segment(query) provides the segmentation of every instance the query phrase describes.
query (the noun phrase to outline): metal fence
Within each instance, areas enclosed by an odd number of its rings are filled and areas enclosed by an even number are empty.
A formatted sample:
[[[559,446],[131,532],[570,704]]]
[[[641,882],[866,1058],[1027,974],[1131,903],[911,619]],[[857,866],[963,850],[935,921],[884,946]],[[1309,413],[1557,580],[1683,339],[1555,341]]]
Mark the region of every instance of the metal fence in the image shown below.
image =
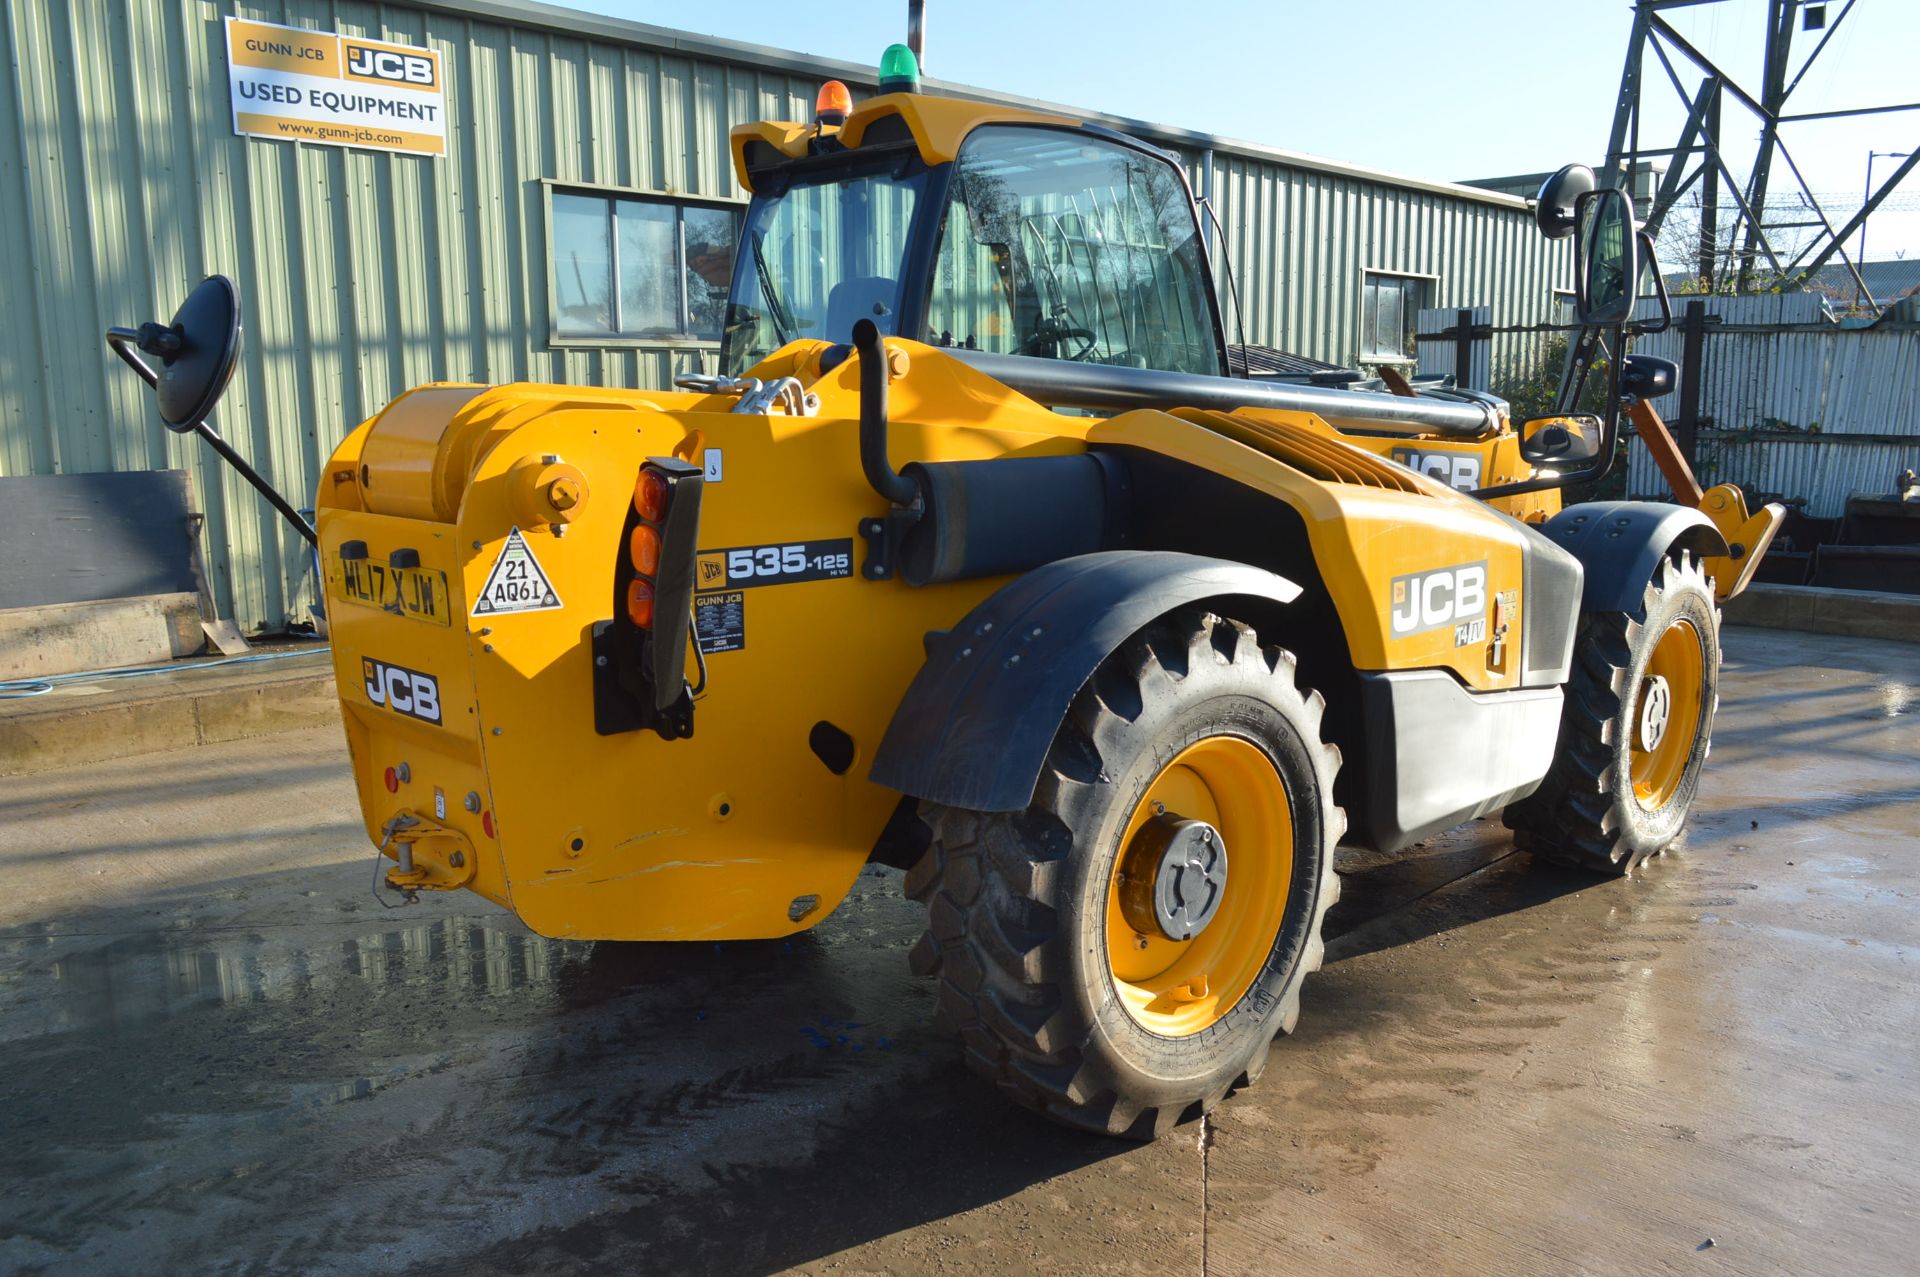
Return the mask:
[[[1682,368],[1679,391],[1658,405],[1704,485],[1732,482],[1772,499],[1784,499],[1812,518],[1838,518],[1852,494],[1890,492],[1901,469],[1920,468],[1920,305],[1897,306],[1872,323],[1833,319],[1816,294],[1673,298],[1673,326],[1635,339],[1634,351],[1673,361]],[[1535,372],[1548,336],[1571,326],[1548,324],[1491,325],[1487,306],[1468,310],[1430,309],[1419,312],[1419,372],[1456,373],[1463,348],[1471,353],[1465,385],[1488,390],[1495,379]],[[1631,440],[1626,488],[1633,497],[1668,498],[1672,493],[1643,445]],[[1658,302],[1641,301],[1636,319],[1657,319]],[[1506,342],[1506,359],[1495,356]]]
[[[1900,310],[1866,326],[1831,320],[1816,294],[1676,299],[1674,327],[1639,340],[1635,350],[1682,364],[1682,390],[1673,402],[1660,404],[1705,483],[1736,482],[1751,490],[1797,503],[1810,517],[1839,517],[1852,494],[1891,492],[1900,469],[1920,466],[1920,324]],[[1635,441],[1629,458],[1628,487],[1634,495],[1668,496],[1669,490],[1645,449]]]

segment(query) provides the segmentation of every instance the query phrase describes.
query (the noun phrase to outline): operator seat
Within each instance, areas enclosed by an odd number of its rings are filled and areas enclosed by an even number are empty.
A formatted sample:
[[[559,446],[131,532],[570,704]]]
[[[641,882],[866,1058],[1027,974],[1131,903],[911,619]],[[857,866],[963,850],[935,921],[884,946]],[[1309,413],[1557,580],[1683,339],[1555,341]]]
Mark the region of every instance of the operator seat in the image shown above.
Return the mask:
[[[882,335],[896,335],[893,303],[899,289],[896,281],[888,277],[865,276],[849,278],[836,283],[828,293],[825,340],[850,343],[853,325],[861,318],[871,319]]]

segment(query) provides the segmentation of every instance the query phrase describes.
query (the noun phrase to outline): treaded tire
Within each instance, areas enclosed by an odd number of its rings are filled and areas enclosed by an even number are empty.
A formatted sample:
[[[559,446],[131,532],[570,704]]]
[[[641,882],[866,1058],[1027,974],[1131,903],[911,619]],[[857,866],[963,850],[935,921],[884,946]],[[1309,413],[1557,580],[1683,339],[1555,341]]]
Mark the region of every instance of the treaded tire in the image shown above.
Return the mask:
[[[1013,1100],[1065,1124],[1111,1135],[1150,1139],[1258,1079],[1274,1036],[1296,1024],[1301,980],[1322,963],[1321,922],[1339,893],[1332,853],[1346,821],[1331,797],[1339,752],[1320,738],[1322,699],[1297,689],[1294,657],[1274,646],[1263,649],[1249,626],[1194,609],[1181,609],[1143,629],[1112,654],[1076,696],[1048,754],[1031,804],[1020,812],[984,813],[923,803],[920,812],[932,832],[928,849],[907,876],[907,892],[928,908],[928,927],[912,954],[916,973],[938,977],[938,1024],[958,1036],[967,1064]],[[1286,908],[1271,950],[1247,991],[1220,1020],[1190,1036],[1168,1037],[1149,1031],[1127,1011],[1116,990],[1106,948],[1106,891],[1128,818],[1166,763],[1196,741],[1226,735],[1249,741],[1265,754],[1286,786],[1295,843]]]
[[[1720,615],[1709,580],[1694,555],[1667,559],[1645,590],[1642,621],[1620,612],[1586,613],[1580,618],[1555,759],[1547,778],[1533,795],[1506,808],[1502,816],[1518,847],[1544,859],[1601,874],[1624,875],[1665,850],[1684,829],[1710,747],[1721,655],[1719,636]],[[1630,758],[1634,712],[1653,649],[1669,628],[1682,619],[1691,623],[1704,646],[1696,736],[1674,794],[1651,811],[1635,797]]]

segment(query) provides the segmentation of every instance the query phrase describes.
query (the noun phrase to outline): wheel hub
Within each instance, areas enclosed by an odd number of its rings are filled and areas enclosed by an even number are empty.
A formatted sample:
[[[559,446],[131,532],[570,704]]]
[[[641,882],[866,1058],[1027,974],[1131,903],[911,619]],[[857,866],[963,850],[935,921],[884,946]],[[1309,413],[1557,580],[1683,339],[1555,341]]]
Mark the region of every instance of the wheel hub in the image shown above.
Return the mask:
[[[1157,933],[1175,941],[1187,941],[1200,934],[1215,917],[1223,900],[1227,871],[1227,855],[1223,837],[1210,823],[1163,813],[1150,818],[1136,834],[1128,850],[1121,889],[1121,908],[1131,926],[1143,935]]]
[[[1656,750],[1666,735],[1672,710],[1672,690],[1666,678],[1657,674],[1648,677],[1645,683],[1637,725],[1640,750],[1648,752]]]

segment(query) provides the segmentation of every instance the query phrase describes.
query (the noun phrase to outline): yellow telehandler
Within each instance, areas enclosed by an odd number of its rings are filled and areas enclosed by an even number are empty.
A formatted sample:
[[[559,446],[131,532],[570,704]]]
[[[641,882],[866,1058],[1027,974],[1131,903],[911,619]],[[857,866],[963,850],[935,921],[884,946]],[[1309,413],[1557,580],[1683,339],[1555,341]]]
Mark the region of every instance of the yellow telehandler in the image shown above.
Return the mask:
[[[1390,393],[1251,377],[1229,343],[1193,198],[1178,163],[1150,145],[1079,120],[923,94],[897,45],[880,95],[856,106],[830,84],[816,122],[747,124],[731,140],[738,178],[750,192],[728,304],[721,373],[662,391],[540,385],[427,385],[346,434],[326,464],[315,503],[338,689],[365,822],[391,892],[473,890],[549,937],[654,941],[781,937],[826,919],[869,861],[899,866],[928,923],[912,956],[972,1067],[1017,1101],[1079,1128],[1148,1139],[1256,1079],[1320,960],[1339,842],[1391,851],[1494,811],[1536,857],[1623,875],[1682,833],[1709,747],[1720,658],[1717,603],[1744,588],[1782,512],[1694,482],[1650,402],[1671,387],[1673,366],[1626,354],[1646,245],[1626,196],[1570,165],[1541,192],[1540,229],[1576,244],[1579,334],[1561,403],[1598,384],[1604,410],[1515,423],[1489,394],[1402,383]],[[157,387],[167,424],[203,434],[240,340],[234,287],[214,276],[170,324],[111,330],[109,343]],[[1560,505],[1560,490],[1608,471],[1624,409],[1682,500]]]

